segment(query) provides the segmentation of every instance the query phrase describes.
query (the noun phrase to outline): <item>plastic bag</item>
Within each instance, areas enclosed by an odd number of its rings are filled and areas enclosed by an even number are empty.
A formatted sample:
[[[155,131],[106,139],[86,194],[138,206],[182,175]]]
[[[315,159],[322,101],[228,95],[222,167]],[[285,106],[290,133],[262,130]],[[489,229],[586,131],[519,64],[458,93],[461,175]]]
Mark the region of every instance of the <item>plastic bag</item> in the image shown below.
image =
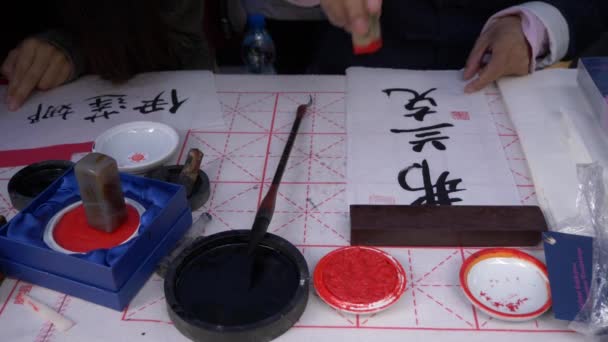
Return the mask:
[[[579,217],[569,220],[561,225],[560,232],[594,236],[593,247],[593,263],[592,267],[593,273],[589,295],[585,304],[569,328],[583,334],[591,341],[608,341],[608,219],[608,211],[606,207],[606,195],[603,180],[603,169],[598,163],[579,165],[577,167],[579,182],[579,195],[577,201],[580,213]]]
[[[605,202],[604,198],[605,194],[603,179],[603,169],[598,163],[591,164],[581,164],[577,165],[577,173],[579,182],[578,191],[578,195],[576,201],[576,206],[578,210],[578,216],[570,218],[559,223],[555,230],[562,233],[595,237],[596,233],[592,213],[597,216],[606,215],[606,209],[600,204]]]

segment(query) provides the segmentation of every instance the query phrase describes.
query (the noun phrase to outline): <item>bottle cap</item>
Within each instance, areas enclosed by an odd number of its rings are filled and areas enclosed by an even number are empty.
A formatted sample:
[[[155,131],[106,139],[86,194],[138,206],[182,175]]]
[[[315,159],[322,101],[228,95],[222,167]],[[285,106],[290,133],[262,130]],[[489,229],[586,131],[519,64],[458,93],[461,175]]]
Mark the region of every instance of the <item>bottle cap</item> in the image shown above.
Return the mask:
[[[248,24],[250,28],[255,29],[263,29],[265,26],[265,18],[263,15],[259,14],[250,14],[248,18]]]

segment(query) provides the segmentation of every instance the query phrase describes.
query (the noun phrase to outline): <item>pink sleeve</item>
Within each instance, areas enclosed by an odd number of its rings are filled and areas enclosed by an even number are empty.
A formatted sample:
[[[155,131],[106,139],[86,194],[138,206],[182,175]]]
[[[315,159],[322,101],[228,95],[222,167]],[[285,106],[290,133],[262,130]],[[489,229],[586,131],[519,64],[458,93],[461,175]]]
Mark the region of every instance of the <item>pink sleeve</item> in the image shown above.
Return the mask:
[[[298,6],[305,7],[312,7],[316,6],[320,4],[320,0],[287,0],[288,2]]]
[[[489,26],[499,18],[511,15],[519,15],[522,20],[522,27],[525,36],[530,46],[531,50],[530,72],[536,71],[536,59],[547,53],[549,43],[549,39],[547,29],[542,21],[533,13],[528,9],[516,6],[500,11],[490,18],[483,28],[482,32],[486,30]]]

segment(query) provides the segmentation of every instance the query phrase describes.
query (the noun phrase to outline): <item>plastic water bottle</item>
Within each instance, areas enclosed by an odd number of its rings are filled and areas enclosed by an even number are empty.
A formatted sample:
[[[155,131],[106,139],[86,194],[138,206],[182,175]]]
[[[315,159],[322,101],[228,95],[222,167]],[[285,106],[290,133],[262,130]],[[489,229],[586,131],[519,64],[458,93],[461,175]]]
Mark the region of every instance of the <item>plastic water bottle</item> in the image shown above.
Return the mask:
[[[243,61],[250,73],[261,74],[276,74],[275,69],[273,64],[275,60],[275,48],[274,43],[270,35],[265,29],[265,21],[264,16],[257,14],[253,14],[248,17],[248,30],[244,38],[242,45],[242,55]]]

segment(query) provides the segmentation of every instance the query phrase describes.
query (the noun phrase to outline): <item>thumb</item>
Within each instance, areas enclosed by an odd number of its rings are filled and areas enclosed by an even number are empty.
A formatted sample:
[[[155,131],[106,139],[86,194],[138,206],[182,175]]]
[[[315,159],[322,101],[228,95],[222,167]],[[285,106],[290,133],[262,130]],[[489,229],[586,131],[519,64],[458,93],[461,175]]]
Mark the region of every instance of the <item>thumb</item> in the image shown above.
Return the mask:
[[[486,38],[486,34],[482,34],[478,39],[470,53],[466,63],[463,76],[465,80],[470,80],[474,75],[480,71],[481,66],[483,57],[486,52],[488,48],[489,43],[489,39]]]
[[[479,77],[473,81],[468,84],[465,88],[465,93],[470,93],[481,90],[486,86],[495,81],[505,74],[505,66],[508,61],[506,51],[502,51],[498,49],[495,49],[492,54],[491,58],[487,66],[479,73]]]
[[[382,6],[382,0],[367,0],[367,8],[371,15],[372,14],[380,14]]]

